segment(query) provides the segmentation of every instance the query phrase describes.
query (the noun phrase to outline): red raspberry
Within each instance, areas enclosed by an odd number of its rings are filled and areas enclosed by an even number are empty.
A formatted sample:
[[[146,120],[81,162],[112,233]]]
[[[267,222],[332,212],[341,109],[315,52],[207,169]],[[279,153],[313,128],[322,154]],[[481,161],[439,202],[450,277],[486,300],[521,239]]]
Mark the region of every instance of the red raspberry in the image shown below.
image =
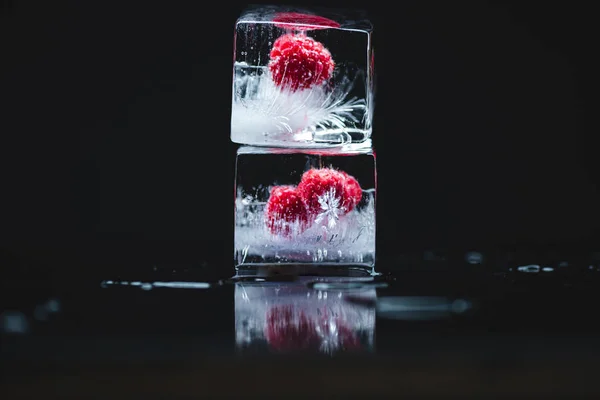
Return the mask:
[[[302,31],[331,28],[339,28],[341,25],[337,22],[327,18],[316,15],[313,15],[295,12],[282,12],[276,14],[273,21],[277,27],[285,29],[292,29],[298,31]]]
[[[309,212],[312,216],[322,211],[322,206],[318,199],[331,193],[337,201],[337,206],[343,215],[351,211],[358,203],[362,196],[362,190],[355,178],[342,171],[340,171],[330,168],[325,168],[317,169],[313,168],[305,172],[297,188],[298,192],[307,206]]]
[[[267,202],[266,209],[266,223],[267,227],[271,233],[288,237],[293,234],[303,232],[308,226],[308,215],[305,204],[297,192],[295,186],[274,186],[270,192],[270,196]]]
[[[286,34],[280,37],[274,42],[273,47],[270,53],[269,69],[274,82],[278,86],[288,88],[293,91],[300,89],[306,89],[321,84],[329,79],[333,72],[335,65],[329,50],[324,47],[323,44],[307,36],[301,35]]]
[[[341,171],[344,175],[346,179],[345,190],[346,188],[346,197],[344,200],[348,202],[344,205],[350,210],[351,210],[361,201],[362,197],[362,189],[360,185],[356,179],[345,172]]]

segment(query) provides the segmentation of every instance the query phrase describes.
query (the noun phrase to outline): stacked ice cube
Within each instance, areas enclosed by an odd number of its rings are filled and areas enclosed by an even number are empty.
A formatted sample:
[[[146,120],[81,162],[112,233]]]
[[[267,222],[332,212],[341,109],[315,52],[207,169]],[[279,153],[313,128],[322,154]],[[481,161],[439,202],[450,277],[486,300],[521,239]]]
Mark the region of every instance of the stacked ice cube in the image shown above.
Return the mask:
[[[312,10],[265,5],[248,8],[238,19],[235,26],[231,132],[231,140],[241,146],[237,150],[235,188],[235,265],[238,270],[277,265],[282,267],[305,266],[356,268],[373,273],[375,258],[375,210],[376,176],[375,155],[371,141],[374,83],[372,35],[372,25],[360,11]]]

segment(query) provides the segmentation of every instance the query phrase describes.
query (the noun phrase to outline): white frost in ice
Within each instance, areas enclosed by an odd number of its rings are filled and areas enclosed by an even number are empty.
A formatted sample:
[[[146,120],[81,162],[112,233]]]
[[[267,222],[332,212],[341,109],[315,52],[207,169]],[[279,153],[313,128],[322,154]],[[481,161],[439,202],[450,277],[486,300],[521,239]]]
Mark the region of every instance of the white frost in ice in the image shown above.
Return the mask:
[[[245,257],[251,255],[267,258],[275,258],[282,261],[289,260],[314,262],[343,261],[362,262],[375,256],[375,212],[374,189],[362,191],[365,203],[346,214],[343,213],[334,193],[327,192],[320,201],[323,211],[317,216],[323,224],[315,223],[306,230],[288,237],[272,234],[266,227],[264,213],[266,203],[255,200],[247,205],[242,205],[243,193],[238,193],[236,218],[235,219],[235,248]]]
[[[347,124],[360,122],[356,116],[368,114],[366,99],[347,98],[353,84],[348,78],[344,78],[333,87],[322,85],[294,91],[279,87],[274,83],[265,67],[250,67],[247,63],[235,62],[231,131],[232,137],[242,139],[245,143],[262,142],[267,135],[274,140],[311,140],[314,131],[327,129],[340,133],[345,133],[350,141]]]
[[[340,216],[344,211],[341,207],[341,200],[336,194],[335,188],[331,187],[329,191],[326,192],[322,195],[317,198],[320,207],[319,211],[315,220],[316,223],[320,224],[324,221],[327,221],[327,227],[332,230],[336,225]]]

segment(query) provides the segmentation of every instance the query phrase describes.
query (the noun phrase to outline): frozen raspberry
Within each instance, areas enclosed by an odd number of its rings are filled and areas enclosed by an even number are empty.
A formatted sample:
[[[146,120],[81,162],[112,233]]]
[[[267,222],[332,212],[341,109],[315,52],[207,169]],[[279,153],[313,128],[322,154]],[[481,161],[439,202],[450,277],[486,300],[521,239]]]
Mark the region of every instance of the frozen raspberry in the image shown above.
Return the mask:
[[[277,86],[289,88],[292,91],[309,88],[327,81],[331,77],[335,65],[329,50],[324,47],[323,44],[307,36],[301,35],[286,34],[280,37],[274,42],[273,47],[270,53],[269,69],[274,82]]]
[[[345,172],[341,171],[341,173],[345,176],[346,180],[345,187],[346,191],[345,203],[343,204],[348,210],[352,210],[362,199],[362,189],[356,179]]]
[[[273,21],[277,27],[285,29],[292,29],[298,31],[302,31],[331,28],[339,28],[340,24],[337,22],[327,18],[316,15],[313,15],[295,12],[282,12],[276,14]]]
[[[339,214],[343,215],[351,211],[358,203],[362,196],[362,190],[356,179],[344,172],[329,168],[323,168],[317,169],[313,168],[305,172],[297,188],[298,192],[306,204],[310,214],[313,215],[325,212]]]
[[[305,204],[297,192],[295,186],[276,186],[271,189],[269,198],[266,207],[266,223],[267,227],[271,233],[283,236],[290,236],[295,233],[302,233],[308,226],[308,215]]]
[[[325,199],[334,204],[336,208],[341,210],[342,201],[345,195],[345,176],[340,172],[334,169],[328,168],[317,169],[313,168],[304,173],[297,189],[300,195],[306,204],[310,214],[318,214],[323,208],[322,202]]]

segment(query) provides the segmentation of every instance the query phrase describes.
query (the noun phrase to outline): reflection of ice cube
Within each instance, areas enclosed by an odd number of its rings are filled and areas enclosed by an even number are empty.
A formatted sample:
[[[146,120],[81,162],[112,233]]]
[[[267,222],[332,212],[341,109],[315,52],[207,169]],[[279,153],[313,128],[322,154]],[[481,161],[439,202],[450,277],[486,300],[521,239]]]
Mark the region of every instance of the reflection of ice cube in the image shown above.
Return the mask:
[[[242,146],[238,151],[236,166],[236,194],[234,248],[236,266],[248,266],[264,264],[331,264],[357,266],[371,272],[374,266],[375,254],[375,159],[372,150],[357,151],[335,150],[303,151],[295,149],[274,149]],[[314,168],[341,171],[356,179],[362,192],[359,203],[349,210],[334,190],[328,190],[318,197],[307,220],[282,220],[281,235],[266,219],[266,209],[270,196],[270,189],[275,186],[297,187],[305,171]]]
[[[365,287],[346,290],[318,290],[309,288],[303,280],[291,283],[237,283],[235,289],[235,320],[236,342],[239,349],[262,348],[277,352],[319,352],[329,354],[341,352],[372,352],[374,345],[375,313],[374,307],[346,302],[346,296],[359,297],[370,301],[365,303],[374,304],[376,297],[375,289]]]
[[[362,13],[355,11],[311,10],[272,6],[261,6],[247,9],[236,21],[231,131],[231,138],[235,143],[269,146],[319,147],[343,143],[362,143],[370,138],[372,129],[374,78],[372,40],[372,25]],[[334,66],[331,75],[324,76],[320,72],[311,70],[310,63],[301,63],[302,73],[297,75],[306,78],[323,76],[323,81],[296,89],[290,90],[273,76],[271,51],[277,40],[285,35],[307,37],[323,45],[333,61]],[[289,78],[297,68],[284,58],[283,65],[283,76]]]

